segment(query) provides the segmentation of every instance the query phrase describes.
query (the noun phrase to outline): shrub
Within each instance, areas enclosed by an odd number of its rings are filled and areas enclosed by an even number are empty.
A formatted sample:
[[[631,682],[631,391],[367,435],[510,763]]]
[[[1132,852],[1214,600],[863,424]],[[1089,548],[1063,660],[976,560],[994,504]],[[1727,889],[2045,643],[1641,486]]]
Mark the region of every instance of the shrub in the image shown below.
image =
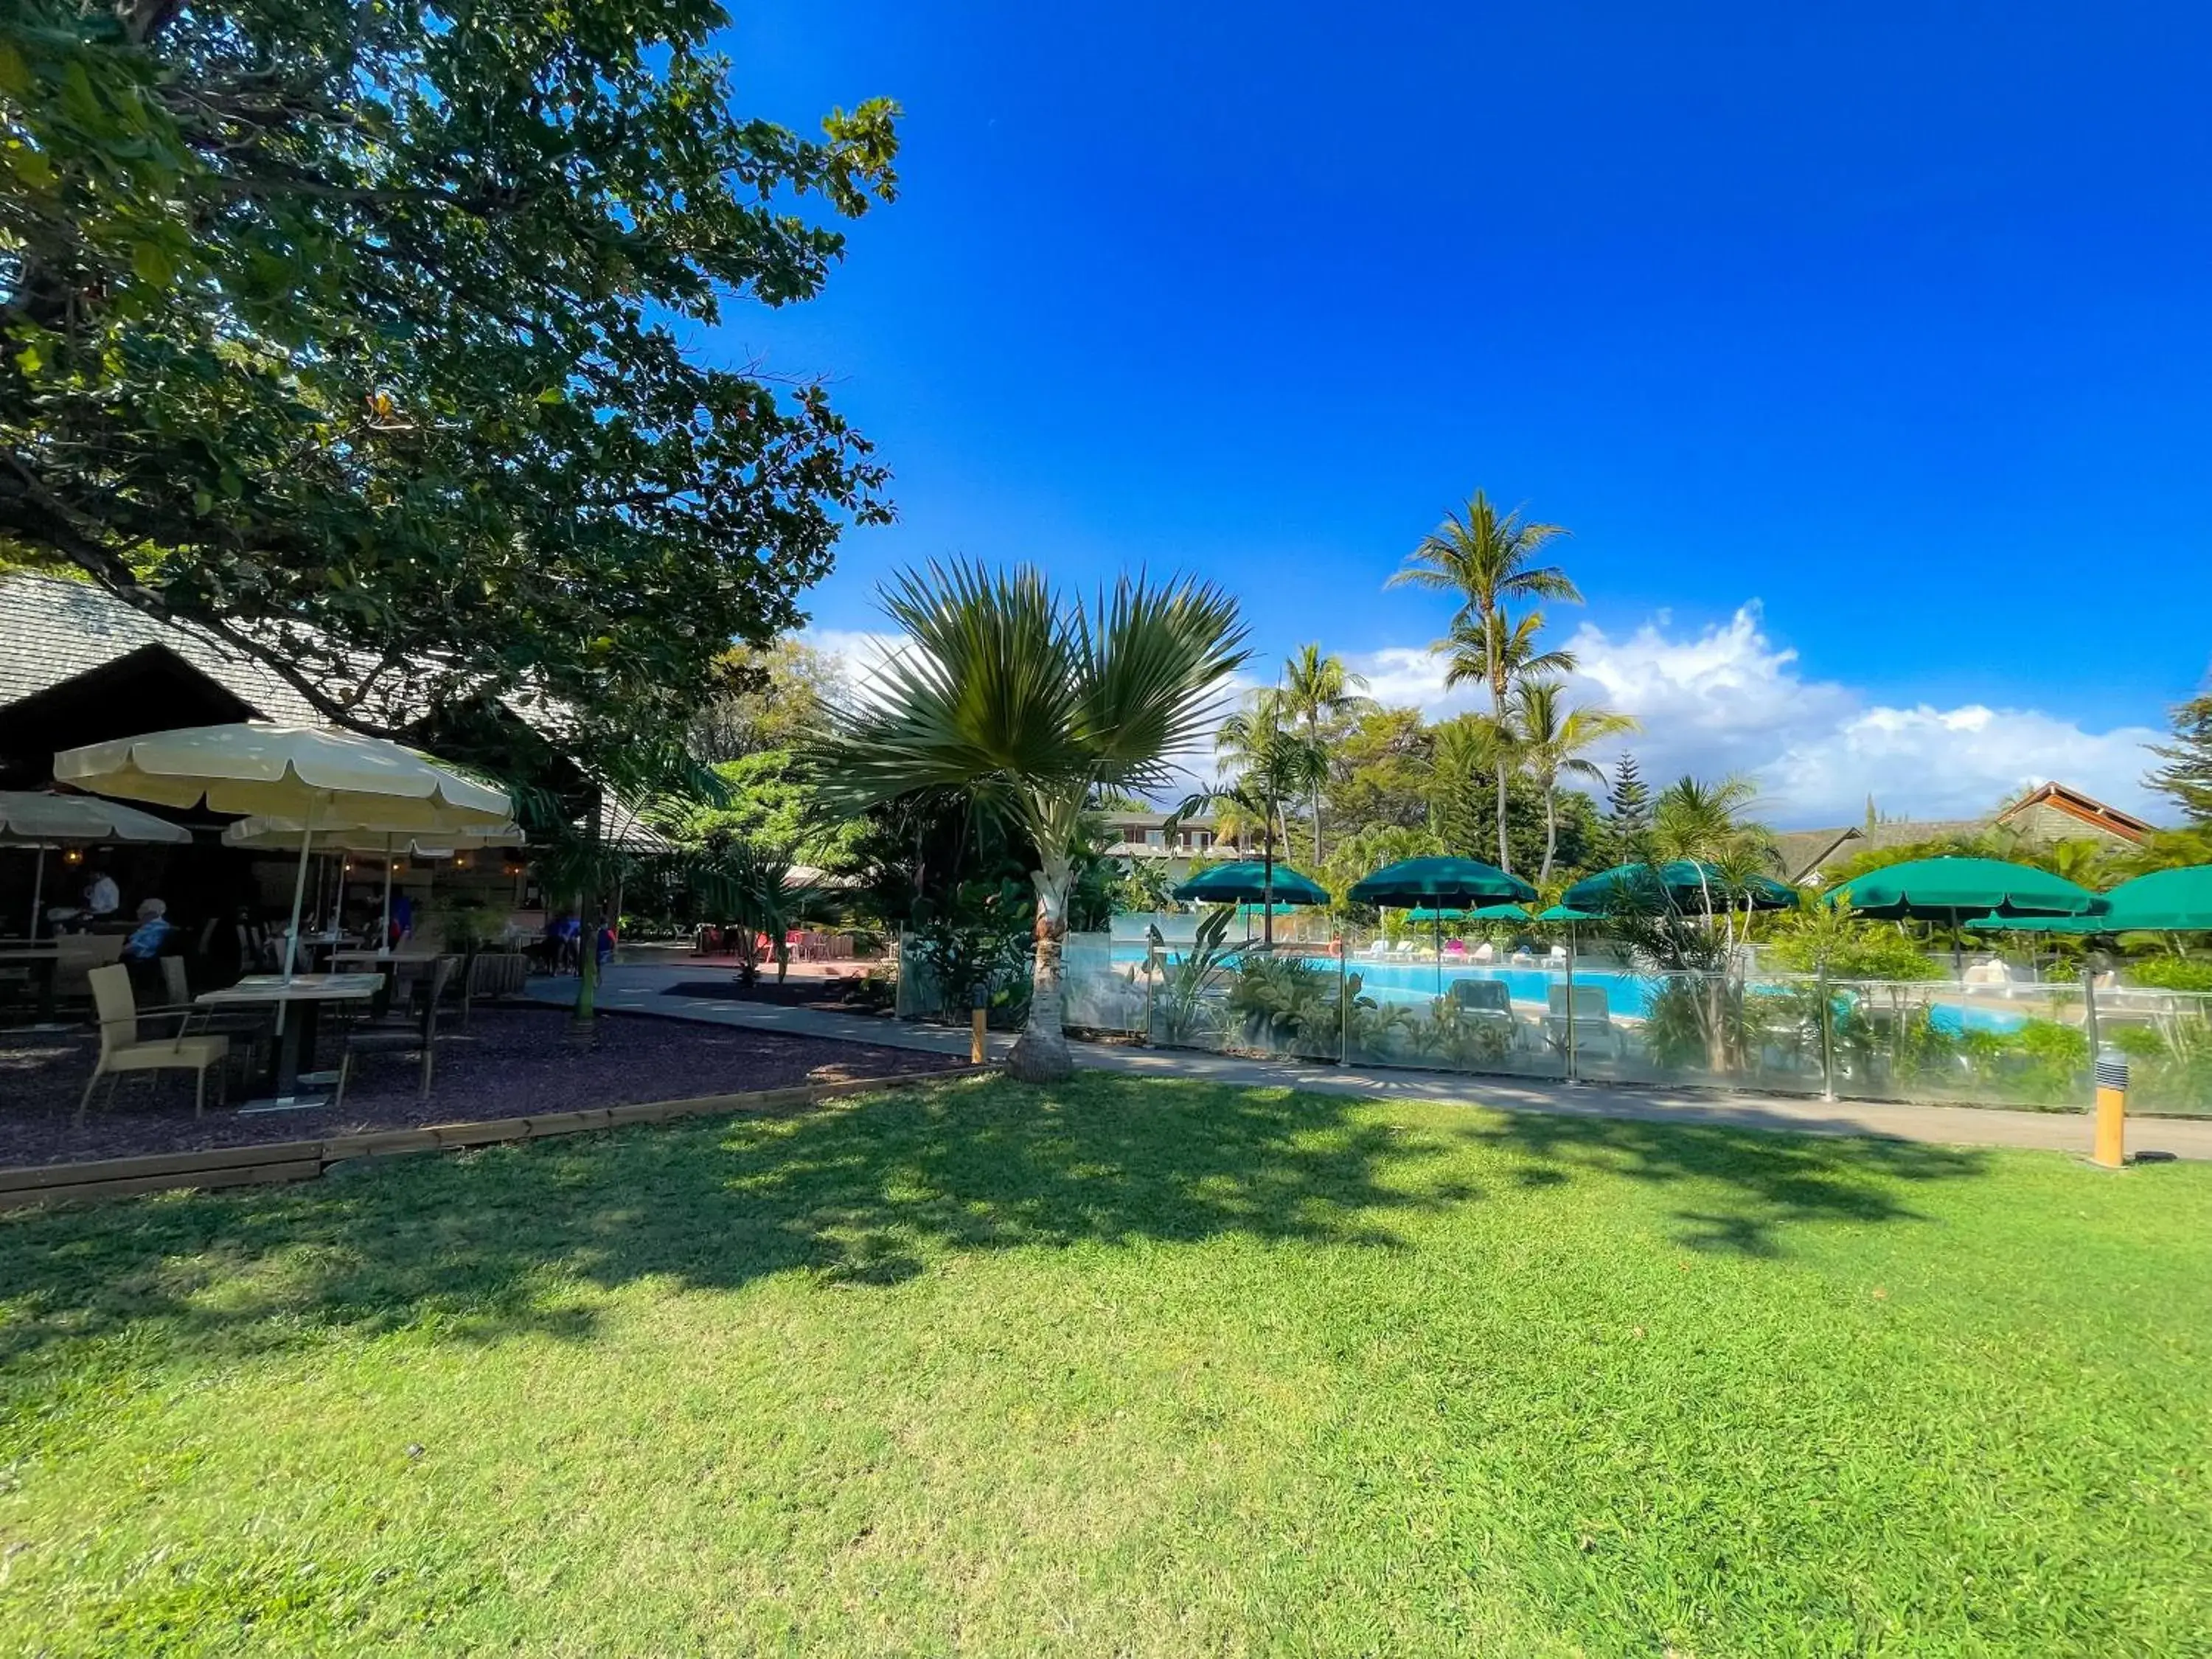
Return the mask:
[[[2212,994],[2212,962],[2171,957],[2148,958],[2127,964],[2124,975],[2130,984],[2151,988]]]

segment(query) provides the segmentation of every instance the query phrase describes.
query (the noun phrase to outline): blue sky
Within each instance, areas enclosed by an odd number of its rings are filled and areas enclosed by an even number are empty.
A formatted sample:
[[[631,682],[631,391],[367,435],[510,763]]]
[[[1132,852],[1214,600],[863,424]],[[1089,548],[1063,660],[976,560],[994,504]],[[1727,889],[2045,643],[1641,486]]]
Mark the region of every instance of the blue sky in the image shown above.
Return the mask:
[[[1382,584],[1421,535],[1478,485],[1575,532],[1560,550],[1590,602],[1554,617],[1589,664],[1579,689],[1642,714],[1652,769],[1754,770],[1780,822],[1833,817],[1874,790],[1886,811],[1970,811],[2010,782],[2056,775],[2138,805],[2139,741],[2212,660],[2212,472],[2203,463],[2212,398],[2212,127],[2202,112],[2212,15],[2205,8],[2007,5],[1388,8],[799,4],[741,5],[728,41],[744,107],[808,129],[830,105],[881,93],[906,105],[902,200],[853,228],[849,260],[822,301],[779,313],[738,307],[705,350],[836,382],[838,399],[894,467],[899,525],[852,535],[811,610],[830,640],[873,626],[872,587],[889,568],[936,555],[1036,560],[1073,583],[1142,564],[1215,576],[1239,593],[1264,650],[1315,637],[1370,669],[1389,693],[1447,706],[1418,649],[1439,629],[1441,601]]]

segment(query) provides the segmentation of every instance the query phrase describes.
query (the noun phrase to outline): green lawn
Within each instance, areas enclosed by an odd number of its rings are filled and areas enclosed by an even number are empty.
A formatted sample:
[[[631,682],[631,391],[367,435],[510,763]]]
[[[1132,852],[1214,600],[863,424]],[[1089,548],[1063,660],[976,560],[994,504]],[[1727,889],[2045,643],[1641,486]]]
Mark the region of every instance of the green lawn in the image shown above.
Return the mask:
[[[307,1187],[0,1218],[0,1652],[370,1651],[1637,1655],[2197,1653],[2212,1650],[2212,1167],[2161,1164],[2113,1176],[2049,1154],[1991,1154],[1095,1079],[1049,1092],[976,1082],[870,1097],[781,1121],[726,1120],[370,1166]]]

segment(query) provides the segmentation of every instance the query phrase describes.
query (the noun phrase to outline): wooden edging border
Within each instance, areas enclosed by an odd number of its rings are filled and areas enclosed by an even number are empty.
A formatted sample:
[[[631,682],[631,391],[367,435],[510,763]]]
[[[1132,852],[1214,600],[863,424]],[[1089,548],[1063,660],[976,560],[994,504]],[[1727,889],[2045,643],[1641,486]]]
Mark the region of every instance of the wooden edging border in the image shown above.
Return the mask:
[[[523,1141],[696,1116],[768,1111],[814,1104],[840,1097],[994,1073],[996,1066],[964,1066],[954,1068],[528,1116],[432,1125],[307,1140],[262,1143],[84,1162],[0,1168],[0,1210],[75,1201],[116,1199],[167,1189],[281,1183],[319,1178],[331,1165],[353,1159],[453,1150]]]

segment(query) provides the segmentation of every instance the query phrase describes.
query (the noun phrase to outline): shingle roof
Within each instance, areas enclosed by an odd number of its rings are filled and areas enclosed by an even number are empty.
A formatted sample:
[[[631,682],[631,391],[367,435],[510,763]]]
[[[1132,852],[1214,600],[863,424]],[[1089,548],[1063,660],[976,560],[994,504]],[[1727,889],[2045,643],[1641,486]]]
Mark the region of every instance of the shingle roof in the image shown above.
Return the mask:
[[[269,720],[288,724],[317,724],[321,718],[301,696],[266,666],[241,653],[183,627],[155,620],[90,584],[18,571],[0,578],[0,708],[7,707],[148,647],[164,647]]]

